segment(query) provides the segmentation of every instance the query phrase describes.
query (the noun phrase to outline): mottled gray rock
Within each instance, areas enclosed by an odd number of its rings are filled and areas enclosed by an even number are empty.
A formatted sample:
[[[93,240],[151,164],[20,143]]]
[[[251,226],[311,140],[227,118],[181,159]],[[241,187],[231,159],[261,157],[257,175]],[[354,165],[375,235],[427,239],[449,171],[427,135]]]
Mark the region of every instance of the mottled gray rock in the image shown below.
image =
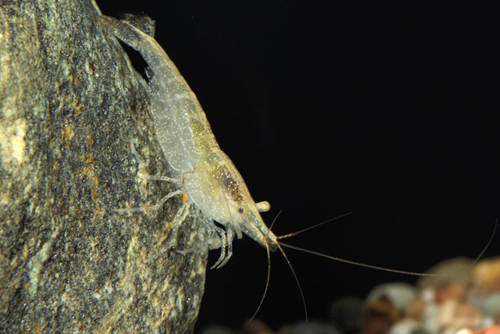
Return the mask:
[[[151,182],[137,177],[137,163],[128,144],[132,139],[150,174],[168,175],[167,165],[156,142],[148,110],[147,96],[142,80],[132,68],[118,42],[103,32],[96,18],[100,10],[90,1],[0,1],[0,332],[11,333],[132,333],[182,333],[191,331],[196,319],[204,287],[207,252],[202,216],[192,208],[179,231],[178,251],[170,250],[165,241],[169,231],[169,223],[180,205],[179,198],[171,200],[160,210],[146,213],[120,214],[113,209],[152,205],[174,188],[167,183]]]

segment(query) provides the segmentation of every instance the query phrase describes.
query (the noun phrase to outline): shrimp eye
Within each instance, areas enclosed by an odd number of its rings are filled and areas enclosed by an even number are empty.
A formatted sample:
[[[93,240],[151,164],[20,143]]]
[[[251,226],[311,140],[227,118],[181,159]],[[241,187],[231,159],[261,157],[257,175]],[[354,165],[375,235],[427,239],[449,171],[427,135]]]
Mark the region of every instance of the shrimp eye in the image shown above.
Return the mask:
[[[242,214],[242,213],[246,212],[245,211],[244,207],[239,207],[238,210],[238,212]]]

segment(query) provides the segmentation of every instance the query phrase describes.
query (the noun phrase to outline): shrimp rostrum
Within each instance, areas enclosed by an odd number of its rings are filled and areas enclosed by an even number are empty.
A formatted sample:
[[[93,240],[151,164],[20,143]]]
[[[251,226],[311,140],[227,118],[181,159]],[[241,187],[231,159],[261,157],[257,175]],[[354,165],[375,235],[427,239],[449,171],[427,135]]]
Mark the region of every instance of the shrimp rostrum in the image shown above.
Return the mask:
[[[266,248],[268,252],[279,247],[276,236],[271,232],[262,219],[259,213],[269,210],[269,202],[255,203],[242,177],[230,159],[220,148],[213,134],[205,114],[198,100],[174,64],[155,39],[127,22],[108,17],[102,17],[101,22],[119,39],[140,53],[149,66],[150,77],[148,85],[148,91],[150,99],[150,109],[153,119],[156,135],[168,163],[174,173],[169,177],[152,177],[148,178],[176,182],[180,187],[178,194],[187,194],[188,200],[193,203],[208,217],[224,226],[225,230],[215,225],[211,226],[218,234],[221,240],[217,245],[221,247],[221,255],[214,267],[220,268],[226,264],[232,254],[232,242],[235,236],[240,238],[245,234]]]

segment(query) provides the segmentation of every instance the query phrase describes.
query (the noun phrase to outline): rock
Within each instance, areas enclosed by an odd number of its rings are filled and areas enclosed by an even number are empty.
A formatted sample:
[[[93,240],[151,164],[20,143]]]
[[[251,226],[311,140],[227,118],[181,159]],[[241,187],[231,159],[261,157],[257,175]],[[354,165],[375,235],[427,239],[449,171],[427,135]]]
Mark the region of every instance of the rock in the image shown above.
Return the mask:
[[[193,208],[179,231],[178,250],[169,250],[165,241],[169,232],[169,223],[180,205],[179,199],[169,200],[162,209],[146,213],[119,214],[114,209],[152,205],[173,189],[171,185],[137,178],[137,163],[128,144],[132,140],[149,173],[168,176],[167,166],[153,133],[146,92],[141,78],[132,68],[119,43],[103,30],[96,19],[100,12],[92,1],[2,1],[0,8],[0,282],[0,332],[9,333],[77,333],[81,332],[122,333],[136,331],[151,333],[181,333],[193,331],[204,289],[207,250],[204,230],[201,226],[205,218]]]

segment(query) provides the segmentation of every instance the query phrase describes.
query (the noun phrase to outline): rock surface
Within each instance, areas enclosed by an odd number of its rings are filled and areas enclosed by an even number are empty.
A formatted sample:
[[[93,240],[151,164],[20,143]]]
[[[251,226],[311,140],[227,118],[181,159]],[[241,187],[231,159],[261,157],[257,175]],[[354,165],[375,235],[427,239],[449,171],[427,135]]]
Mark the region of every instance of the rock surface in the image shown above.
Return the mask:
[[[168,169],[154,135],[143,80],[133,69],[119,43],[98,24],[99,9],[90,1],[0,1],[0,283],[0,333],[93,333],[181,333],[193,331],[204,288],[207,253],[202,214],[192,208],[179,231],[177,251],[169,249],[166,242],[171,219],[181,204],[178,198],[169,201],[162,209],[145,213],[117,213],[115,209],[153,205],[174,188],[171,184],[147,181],[138,177],[138,164],[128,144],[132,140],[149,174],[168,175]]]

